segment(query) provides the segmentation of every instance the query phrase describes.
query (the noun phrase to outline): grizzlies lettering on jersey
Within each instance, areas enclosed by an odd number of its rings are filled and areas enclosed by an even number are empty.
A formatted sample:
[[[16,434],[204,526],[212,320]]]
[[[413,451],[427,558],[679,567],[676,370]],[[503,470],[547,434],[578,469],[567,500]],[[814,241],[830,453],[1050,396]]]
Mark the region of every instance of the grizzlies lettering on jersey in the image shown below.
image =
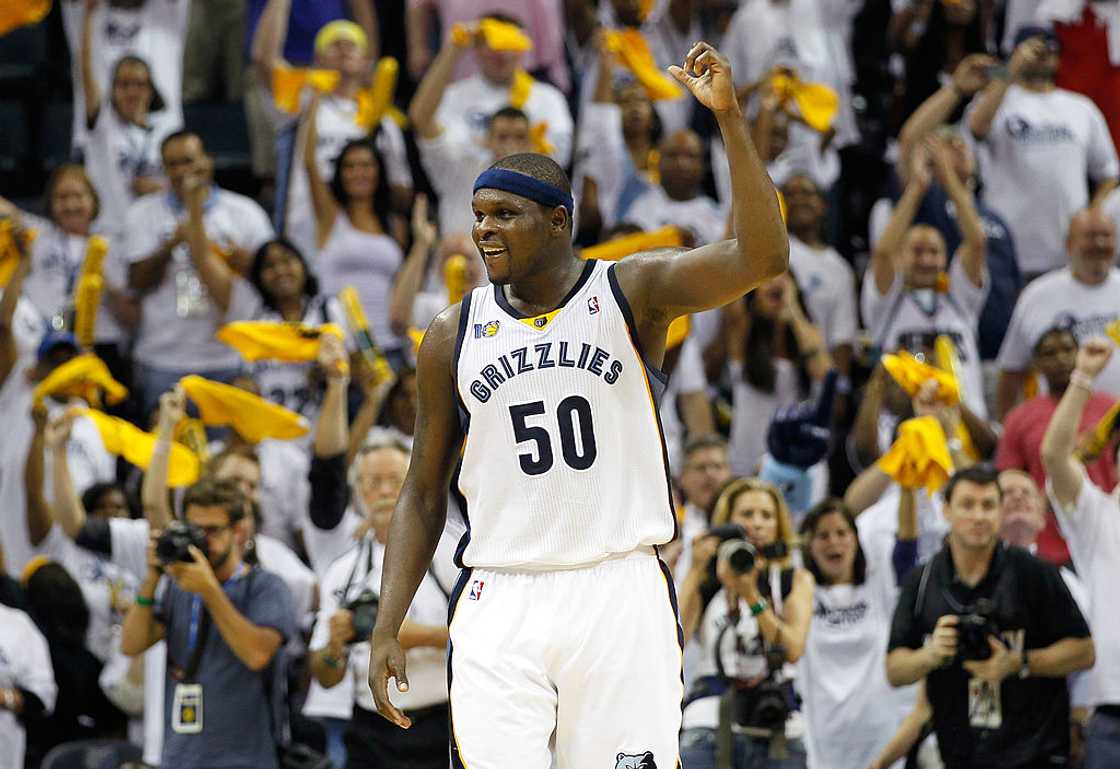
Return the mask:
[[[655,402],[666,384],[663,375],[644,361],[625,298],[608,263],[588,262],[575,286],[558,309],[536,317],[525,317],[511,306],[499,285],[475,289],[463,302],[456,348],[455,375],[465,435],[458,484],[467,505],[467,531],[458,553],[462,565],[487,568],[514,567],[543,569],[590,564],[609,556],[667,542],[675,535],[675,521],[668,482],[668,465]]]

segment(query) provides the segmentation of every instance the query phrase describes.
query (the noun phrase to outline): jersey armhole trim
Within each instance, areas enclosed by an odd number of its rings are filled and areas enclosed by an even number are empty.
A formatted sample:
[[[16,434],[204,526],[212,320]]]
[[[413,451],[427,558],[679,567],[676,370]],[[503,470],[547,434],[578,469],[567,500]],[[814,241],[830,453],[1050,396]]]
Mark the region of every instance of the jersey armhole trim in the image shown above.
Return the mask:
[[[608,268],[607,275],[611,290],[616,302],[619,306],[627,326],[633,344],[646,370],[664,387],[668,386],[669,377],[662,370],[651,363],[642,346],[633,314],[628,301],[618,282],[615,270],[615,264],[611,264]]]
[[[469,321],[470,316],[471,302],[473,292],[467,292],[462,299],[460,306],[460,312],[450,374],[453,388],[460,410],[465,414],[469,413],[459,391],[458,381],[459,363]]]

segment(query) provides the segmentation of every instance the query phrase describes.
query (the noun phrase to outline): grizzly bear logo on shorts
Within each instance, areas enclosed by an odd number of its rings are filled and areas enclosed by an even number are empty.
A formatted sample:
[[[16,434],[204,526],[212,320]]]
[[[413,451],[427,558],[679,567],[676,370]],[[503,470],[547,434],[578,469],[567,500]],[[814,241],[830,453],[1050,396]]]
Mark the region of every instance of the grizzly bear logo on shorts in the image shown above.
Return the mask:
[[[615,769],[657,769],[653,753],[648,751],[640,754],[631,754],[619,753],[616,758],[616,764]]]

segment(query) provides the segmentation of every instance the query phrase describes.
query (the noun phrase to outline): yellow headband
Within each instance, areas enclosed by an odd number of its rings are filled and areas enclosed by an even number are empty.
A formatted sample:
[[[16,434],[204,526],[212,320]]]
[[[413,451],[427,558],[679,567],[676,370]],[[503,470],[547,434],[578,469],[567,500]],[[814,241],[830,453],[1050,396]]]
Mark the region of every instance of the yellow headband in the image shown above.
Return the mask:
[[[360,49],[363,55],[368,52],[368,38],[364,30],[356,23],[345,20],[335,20],[323,26],[316,35],[314,41],[314,50],[317,55],[322,55],[333,42],[340,39],[350,40]]]
[[[44,555],[39,555],[30,559],[26,564],[22,572],[20,582],[25,588],[29,581],[38,570],[44,566],[52,562],[51,559]]]

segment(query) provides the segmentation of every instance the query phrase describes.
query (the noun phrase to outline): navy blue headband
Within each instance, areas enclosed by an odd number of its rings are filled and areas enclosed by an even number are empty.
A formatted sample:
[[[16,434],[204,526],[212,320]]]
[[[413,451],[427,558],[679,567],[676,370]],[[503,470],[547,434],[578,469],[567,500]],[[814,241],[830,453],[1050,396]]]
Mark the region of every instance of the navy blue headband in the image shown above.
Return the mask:
[[[571,217],[574,207],[572,195],[551,184],[518,172],[506,169],[489,169],[480,174],[474,184],[473,193],[485,188],[506,191],[534,201],[546,207],[564,207]]]

